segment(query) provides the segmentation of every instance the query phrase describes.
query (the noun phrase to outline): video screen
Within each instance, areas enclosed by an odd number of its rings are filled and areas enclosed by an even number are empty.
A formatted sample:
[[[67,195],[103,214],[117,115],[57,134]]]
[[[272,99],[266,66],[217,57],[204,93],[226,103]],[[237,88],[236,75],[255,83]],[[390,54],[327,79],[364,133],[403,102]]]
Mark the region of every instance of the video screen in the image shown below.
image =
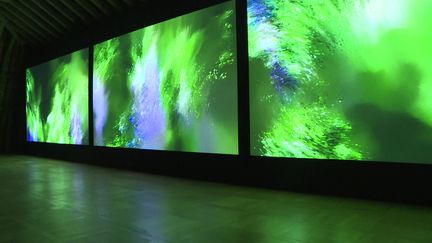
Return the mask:
[[[210,153],[238,154],[237,95],[237,61],[236,44],[235,1],[230,1],[202,10],[198,11],[147,27],[96,45],[94,49],[94,71],[93,82],[94,135],[95,145],[101,146]]]
[[[27,69],[26,72],[26,109],[27,131],[27,141],[34,142],[41,142],[65,144],[88,144],[88,53],[88,49],[84,49],[73,53]]]
[[[420,163],[432,163],[432,31],[432,0],[346,0],[342,1],[322,0],[297,1],[293,0],[248,0],[248,31],[250,78],[251,138],[251,154],[259,156],[347,160],[357,160]]]

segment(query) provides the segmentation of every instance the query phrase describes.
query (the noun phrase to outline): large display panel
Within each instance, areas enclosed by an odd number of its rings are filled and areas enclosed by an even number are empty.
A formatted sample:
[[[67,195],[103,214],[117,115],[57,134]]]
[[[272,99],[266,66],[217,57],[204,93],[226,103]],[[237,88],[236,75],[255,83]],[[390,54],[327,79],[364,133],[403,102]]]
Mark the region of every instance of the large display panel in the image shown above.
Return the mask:
[[[251,151],[253,155],[278,157],[384,161],[395,162],[432,163],[432,31],[432,1],[426,0],[310,0],[306,1],[284,0],[248,0],[248,23],[250,82],[251,136]]]
[[[97,44],[94,49],[93,103],[94,111],[94,137],[96,145],[101,146],[213,153],[238,154],[237,93],[237,73],[235,7],[234,0],[182,16]]]
[[[26,72],[26,99],[27,133],[27,140],[33,142],[44,142],[66,144],[88,144],[89,137],[88,132],[88,49],[84,49],[73,53],[27,69]]]

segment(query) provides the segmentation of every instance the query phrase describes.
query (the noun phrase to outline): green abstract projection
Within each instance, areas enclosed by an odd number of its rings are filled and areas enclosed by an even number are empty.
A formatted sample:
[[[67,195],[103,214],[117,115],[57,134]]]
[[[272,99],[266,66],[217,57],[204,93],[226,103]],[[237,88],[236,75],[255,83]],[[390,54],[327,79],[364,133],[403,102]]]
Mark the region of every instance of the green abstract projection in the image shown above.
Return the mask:
[[[43,142],[67,144],[88,144],[88,48],[31,68],[27,69],[26,74],[26,90],[27,140],[35,142]]]
[[[237,92],[236,38],[234,0],[225,3],[166,21],[104,42],[95,46],[94,57],[94,75],[93,79],[94,135],[96,145],[103,146],[196,152],[238,154]]]
[[[255,155],[298,158],[309,158],[424,163],[432,163],[432,44],[432,19],[432,2],[428,0],[312,0],[305,1],[284,0],[248,0],[248,24],[250,80],[251,138],[251,153]]]

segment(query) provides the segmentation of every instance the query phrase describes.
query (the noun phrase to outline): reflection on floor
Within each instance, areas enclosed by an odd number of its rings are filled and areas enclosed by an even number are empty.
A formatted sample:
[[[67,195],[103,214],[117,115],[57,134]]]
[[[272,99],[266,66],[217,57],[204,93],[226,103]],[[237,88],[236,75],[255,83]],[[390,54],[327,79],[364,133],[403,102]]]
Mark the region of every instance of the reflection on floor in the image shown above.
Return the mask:
[[[268,242],[340,242],[344,243],[363,242],[432,242],[432,208],[309,195],[294,193],[239,187],[169,178],[38,158],[19,156],[0,156],[0,242],[201,242],[205,243],[218,242],[245,242],[249,243]]]

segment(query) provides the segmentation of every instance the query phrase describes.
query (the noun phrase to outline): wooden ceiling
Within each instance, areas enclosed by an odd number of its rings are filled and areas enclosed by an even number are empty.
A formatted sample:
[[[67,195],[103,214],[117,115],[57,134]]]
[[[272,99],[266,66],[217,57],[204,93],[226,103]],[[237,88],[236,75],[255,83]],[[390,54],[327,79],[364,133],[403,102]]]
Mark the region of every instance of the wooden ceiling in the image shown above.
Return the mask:
[[[127,9],[132,9],[135,5],[140,5],[150,0],[0,0],[0,26],[4,25],[14,37],[20,42],[29,46],[43,46],[65,37],[71,30],[81,26],[86,26],[99,23],[102,20],[123,12]]]

